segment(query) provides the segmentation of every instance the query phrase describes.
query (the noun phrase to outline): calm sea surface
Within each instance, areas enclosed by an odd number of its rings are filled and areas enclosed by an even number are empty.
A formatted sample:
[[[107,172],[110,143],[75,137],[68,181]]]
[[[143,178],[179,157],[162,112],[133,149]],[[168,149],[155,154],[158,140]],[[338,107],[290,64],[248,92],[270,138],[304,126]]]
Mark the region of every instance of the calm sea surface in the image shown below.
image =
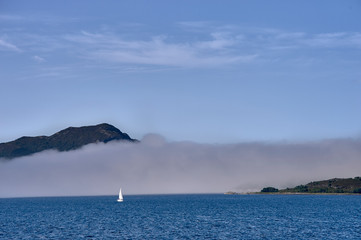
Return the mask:
[[[124,203],[116,203],[116,196],[91,197],[61,197],[0,199],[0,239],[361,239],[361,196],[274,195],[218,195],[154,195],[124,196]]]

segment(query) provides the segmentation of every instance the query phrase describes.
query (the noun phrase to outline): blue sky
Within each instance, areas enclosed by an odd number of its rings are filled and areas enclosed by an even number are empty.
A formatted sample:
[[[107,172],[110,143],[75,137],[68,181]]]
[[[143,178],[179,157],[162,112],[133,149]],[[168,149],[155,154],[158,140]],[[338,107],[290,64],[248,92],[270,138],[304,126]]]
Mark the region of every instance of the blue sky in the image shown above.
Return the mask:
[[[109,122],[137,139],[148,133],[158,133],[170,140],[187,140],[209,143],[227,143],[243,141],[317,140],[326,138],[359,137],[361,132],[361,1],[355,1],[198,1],[0,1],[0,142],[9,141],[24,135],[48,135],[69,126],[77,126]]]

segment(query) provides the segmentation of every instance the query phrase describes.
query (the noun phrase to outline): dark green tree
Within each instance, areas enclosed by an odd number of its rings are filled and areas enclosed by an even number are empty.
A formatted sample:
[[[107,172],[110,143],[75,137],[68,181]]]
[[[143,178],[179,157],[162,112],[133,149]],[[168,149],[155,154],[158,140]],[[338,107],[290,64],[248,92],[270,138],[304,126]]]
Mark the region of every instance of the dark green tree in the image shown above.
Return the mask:
[[[266,187],[264,188],[260,191],[266,193],[271,192],[276,192],[280,191],[276,188],[272,187]]]

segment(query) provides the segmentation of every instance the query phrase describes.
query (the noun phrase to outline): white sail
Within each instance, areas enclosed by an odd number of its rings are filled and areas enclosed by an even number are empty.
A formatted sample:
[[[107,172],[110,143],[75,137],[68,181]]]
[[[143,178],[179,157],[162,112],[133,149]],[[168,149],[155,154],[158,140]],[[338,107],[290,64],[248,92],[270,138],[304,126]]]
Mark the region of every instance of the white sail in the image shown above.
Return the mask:
[[[119,193],[119,197],[117,201],[120,202],[121,202],[123,201],[123,197],[121,188],[120,187]]]

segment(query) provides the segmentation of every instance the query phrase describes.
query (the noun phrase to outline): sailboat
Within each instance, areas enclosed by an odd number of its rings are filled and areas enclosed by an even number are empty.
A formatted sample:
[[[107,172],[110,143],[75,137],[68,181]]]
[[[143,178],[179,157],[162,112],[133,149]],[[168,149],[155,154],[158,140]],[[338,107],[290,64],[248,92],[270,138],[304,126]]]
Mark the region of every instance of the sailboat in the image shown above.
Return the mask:
[[[123,197],[121,188],[120,187],[119,194],[119,199],[118,197],[117,202],[123,202]]]

